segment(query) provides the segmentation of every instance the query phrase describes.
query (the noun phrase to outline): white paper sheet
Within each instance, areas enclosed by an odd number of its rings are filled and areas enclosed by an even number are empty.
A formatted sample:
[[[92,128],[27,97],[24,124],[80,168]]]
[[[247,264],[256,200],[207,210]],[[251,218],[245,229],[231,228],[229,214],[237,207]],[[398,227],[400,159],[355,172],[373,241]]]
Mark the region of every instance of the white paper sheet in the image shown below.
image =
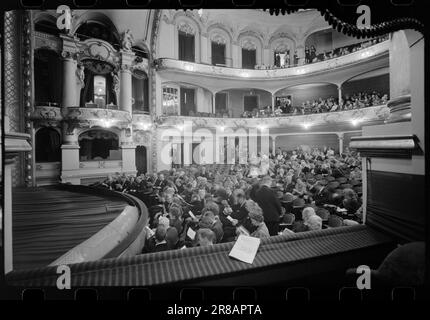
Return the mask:
[[[188,228],[187,232],[187,236],[192,240],[194,240],[196,235],[196,233],[193,229],[189,228]]]
[[[244,235],[239,235],[239,236],[230,253],[229,254],[230,257],[234,258],[247,263],[252,264],[254,260],[260,244],[260,239],[258,238],[248,236]]]

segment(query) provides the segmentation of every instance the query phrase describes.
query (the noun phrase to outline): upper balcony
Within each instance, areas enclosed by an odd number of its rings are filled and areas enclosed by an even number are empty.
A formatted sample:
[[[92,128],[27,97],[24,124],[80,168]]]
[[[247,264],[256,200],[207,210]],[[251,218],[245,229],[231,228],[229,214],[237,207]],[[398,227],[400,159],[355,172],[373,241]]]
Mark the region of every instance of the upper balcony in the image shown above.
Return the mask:
[[[369,64],[372,68],[379,67],[374,65],[385,58],[383,63],[388,64],[388,59],[389,41],[384,41],[372,46],[335,58],[319,62],[288,68],[259,70],[261,69],[243,69],[202,64],[166,58],[161,58],[156,61],[156,67],[159,72],[167,78],[171,76],[180,74],[182,78],[193,78],[210,77],[213,82],[215,77],[223,81],[228,80],[240,80],[242,83],[245,80],[270,80],[274,81],[292,78],[296,80],[301,77],[313,75],[323,74],[327,76],[327,71],[335,71],[343,69],[347,66],[349,74],[356,73],[350,68],[362,68]]]

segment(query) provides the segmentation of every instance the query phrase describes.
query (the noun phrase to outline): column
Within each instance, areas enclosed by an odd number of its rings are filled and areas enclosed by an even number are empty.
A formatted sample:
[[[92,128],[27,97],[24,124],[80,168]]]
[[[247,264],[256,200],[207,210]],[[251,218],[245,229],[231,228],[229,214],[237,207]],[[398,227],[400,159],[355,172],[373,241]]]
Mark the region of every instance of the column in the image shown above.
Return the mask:
[[[340,83],[338,86],[338,100],[340,106],[342,99],[342,86]]]
[[[275,106],[276,100],[275,94],[272,94],[271,99],[272,97],[272,111],[274,114],[275,110]]]
[[[343,153],[344,147],[343,149],[344,134],[342,131],[341,133],[337,133],[338,138],[339,142],[339,154],[342,155]]]
[[[79,106],[80,93],[77,89],[77,82],[76,75],[77,67],[76,54],[78,50],[75,43],[79,40],[72,36],[65,35],[61,35],[63,49],[62,53],[63,65],[62,103],[62,108],[74,107]]]
[[[272,135],[272,154],[275,155],[276,153],[276,140],[277,136],[276,135]]]
[[[216,93],[212,93],[212,113],[215,114],[216,112]]]
[[[67,122],[63,124],[63,143],[61,147],[62,154],[61,171],[61,179],[62,183],[80,184],[80,178],[76,176],[77,172],[80,168],[79,149],[78,136],[75,128],[73,124]]]
[[[304,44],[301,44],[296,47],[298,58],[298,65],[304,65],[305,63],[305,48]]]
[[[121,59],[120,82],[120,99],[119,106],[121,110],[129,112],[131,115],[132,111],[132,76],[130,67],[134,59],[134,53],[127,51],[121,51]]]

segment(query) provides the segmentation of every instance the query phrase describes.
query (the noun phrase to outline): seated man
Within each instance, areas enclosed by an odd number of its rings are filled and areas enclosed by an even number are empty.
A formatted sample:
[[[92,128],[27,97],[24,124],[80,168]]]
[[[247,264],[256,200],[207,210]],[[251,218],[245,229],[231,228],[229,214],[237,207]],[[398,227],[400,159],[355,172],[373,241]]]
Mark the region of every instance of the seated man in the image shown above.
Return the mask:
[[[209,246],[213,245],[216,237],[214,232],[211,230],[207,228],[203,228],[198,230],[196,236],[197,242],[197,246]]]
[[[177,228],[171,227],[167,229],[166,238],[167,246],[169,250],[173,250],[182,248],[184,246],[184,242],[179,239]]]

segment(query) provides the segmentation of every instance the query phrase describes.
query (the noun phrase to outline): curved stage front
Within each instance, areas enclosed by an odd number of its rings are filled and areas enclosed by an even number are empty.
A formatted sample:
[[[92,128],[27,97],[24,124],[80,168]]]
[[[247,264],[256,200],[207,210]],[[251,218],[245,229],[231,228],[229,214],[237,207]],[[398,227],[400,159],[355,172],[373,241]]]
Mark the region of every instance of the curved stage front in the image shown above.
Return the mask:
[[[54,265],[81,262],[126,255],[128,249],[133,246],[134,251],[142,250],[138,246],[143,246],[145,228],[147,216],[146,208],[142,202],[134,197],[102,189],[97,189],[83,186],[63,185],[20,189],[13,189],[13,264],[14,270],[27,270]],[[135,244],[136,239],[141,240]],[[121,227],[116,226],[121,223]]]

